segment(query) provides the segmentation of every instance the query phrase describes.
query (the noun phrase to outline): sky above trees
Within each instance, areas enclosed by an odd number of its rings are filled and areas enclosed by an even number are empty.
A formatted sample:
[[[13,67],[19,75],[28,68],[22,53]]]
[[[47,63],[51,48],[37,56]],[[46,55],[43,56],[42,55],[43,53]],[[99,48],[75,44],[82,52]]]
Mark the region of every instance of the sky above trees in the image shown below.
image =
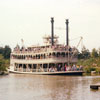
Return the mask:
[[[69,19],[69,32],[70,40],[82,36],[83,38],[83,43],[87,49],[92,50],[92,48],[94,48],[98,49],[100,46],[100,38],[99,40],[100,34],[100,0],[0,0],[0,46],[9,45],[10,45],[11,49],[15,47],[17,43],[21,45],[21,39],[25,40],[24,41],[24,45],[27,46],[41,44],[43,43],[42,38],[45,34],[51,35],[51,27],[50,18],[53,17],[54,17],[55,23],[54,22],[55,30],[55,34],[59,36],[59,43],[61,43],[65,44],[65,37],[66,33],[64,29],[65,29],[65,19]],[[72,41],[70,41],[70,45],[75,46],[78,44],[79,39]],[[62,28],[59,31],[58,27]]]

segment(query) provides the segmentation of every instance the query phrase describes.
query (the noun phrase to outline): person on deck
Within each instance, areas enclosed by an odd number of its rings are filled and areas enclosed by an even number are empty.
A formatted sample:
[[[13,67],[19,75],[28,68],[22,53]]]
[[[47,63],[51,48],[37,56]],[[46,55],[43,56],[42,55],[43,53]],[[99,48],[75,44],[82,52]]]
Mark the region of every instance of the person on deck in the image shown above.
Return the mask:
[[[83,66],[81,64],[79,70],[83,70]]]
[[[61,71],[64,71],[65,67],[66,66],[62,66]]]
[[[55,72],[54,66],[53,68],[52,66],[49,70],[49,72]]]
[[[67,69],[67,65],[65,63],[65,65],[64,71],[68,71],[65,69]]]
[[[61,65],[59,63],[57,70],[57,71],[61,71]]]
[[[79,71],[79,66],[77,64],[77,71]]]

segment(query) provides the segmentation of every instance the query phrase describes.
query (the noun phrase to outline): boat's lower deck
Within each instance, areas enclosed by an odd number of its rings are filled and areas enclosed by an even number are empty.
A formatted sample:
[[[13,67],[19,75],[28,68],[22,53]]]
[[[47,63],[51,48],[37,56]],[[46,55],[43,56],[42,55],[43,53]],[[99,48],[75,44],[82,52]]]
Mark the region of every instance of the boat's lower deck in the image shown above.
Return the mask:
[[[83,75],[84,72],[82,71],[65,71],[53,72],[24,72],[14,71],[10,71],[11,73],[22,74],[27,74],[40,75]]]

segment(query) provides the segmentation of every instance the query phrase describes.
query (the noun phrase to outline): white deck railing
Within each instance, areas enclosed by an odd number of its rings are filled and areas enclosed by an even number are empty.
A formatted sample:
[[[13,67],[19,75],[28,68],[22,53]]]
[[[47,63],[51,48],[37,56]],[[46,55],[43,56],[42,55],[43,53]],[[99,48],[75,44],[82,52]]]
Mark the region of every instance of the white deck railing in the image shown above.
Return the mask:
[[[37,64],[50,63],[61,63],[68,62],[68,59],[69,58],[59,57],[57,58],[53,58],[39,59],[11,59],[11,62],[15,63],[26,64],[28,63],[33,64]],[[72,58],[74,59],[70,59],[69,62],[75,63],[76,61],[77,63],[77,58]]]

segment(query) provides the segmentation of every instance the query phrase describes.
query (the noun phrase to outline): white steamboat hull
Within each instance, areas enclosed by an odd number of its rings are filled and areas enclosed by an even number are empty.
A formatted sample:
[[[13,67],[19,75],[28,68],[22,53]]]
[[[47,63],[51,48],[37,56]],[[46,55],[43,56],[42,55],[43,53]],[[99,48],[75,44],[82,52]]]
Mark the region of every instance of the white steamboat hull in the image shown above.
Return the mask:
[[[27,74],[40,75],[83,75],[84,72],[82,71],[66,71],[52,72],[24,72],[14,71],[10,71],[10,73],[21,74]]]

